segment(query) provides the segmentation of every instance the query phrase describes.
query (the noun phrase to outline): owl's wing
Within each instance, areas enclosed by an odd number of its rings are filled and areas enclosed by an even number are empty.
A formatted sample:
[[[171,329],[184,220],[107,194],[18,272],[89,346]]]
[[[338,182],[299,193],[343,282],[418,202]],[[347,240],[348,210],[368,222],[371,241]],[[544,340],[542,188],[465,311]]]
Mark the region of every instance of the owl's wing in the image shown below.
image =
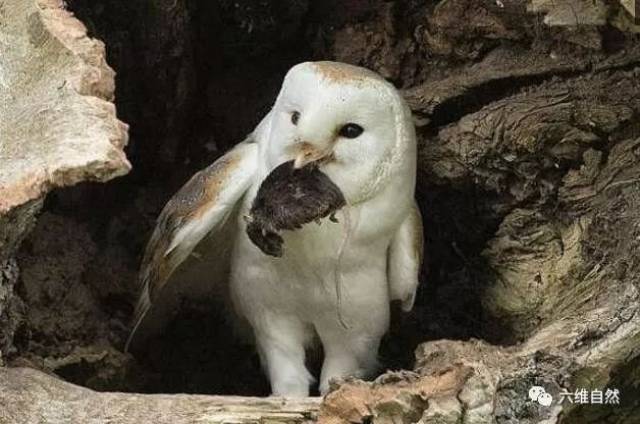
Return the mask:
[[[393,237],[388,252],[388,276],[391,300],[400,300],[403,311],[409,312],[413,307],[419,282],[419,276],[423,255],[423,232],[421,215],[418,206],[414,203],[412,210]]]
[[[215,237],[233,213],[237,211],[236,204],[241,200],[251,183],[257,167],[258,146],[251,137],[239,144],[211,165],[195,174],[167,203],[159,217],[144,254],[139,277],[142,291],[134,313],[133,327],[125,346],[127,351],[135,333],[147,313],[176,268],[187,259],[197,245],[209,234]],[[225,244],[228,240],[219,240],[217,244]]]

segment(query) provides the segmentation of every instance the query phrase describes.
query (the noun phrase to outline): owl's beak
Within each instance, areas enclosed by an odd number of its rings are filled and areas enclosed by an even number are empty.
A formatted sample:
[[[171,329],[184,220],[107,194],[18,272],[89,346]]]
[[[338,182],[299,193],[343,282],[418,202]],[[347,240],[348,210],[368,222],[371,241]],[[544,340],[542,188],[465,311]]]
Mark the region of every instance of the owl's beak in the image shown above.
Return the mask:
[[[332,149],[330,148],[321,150],[309,143],[302,143],[301,147],[299,148],[296,156],[294,160],[294,169],[299,169],[311,163],[320,161],[326,159],[332,155]]]

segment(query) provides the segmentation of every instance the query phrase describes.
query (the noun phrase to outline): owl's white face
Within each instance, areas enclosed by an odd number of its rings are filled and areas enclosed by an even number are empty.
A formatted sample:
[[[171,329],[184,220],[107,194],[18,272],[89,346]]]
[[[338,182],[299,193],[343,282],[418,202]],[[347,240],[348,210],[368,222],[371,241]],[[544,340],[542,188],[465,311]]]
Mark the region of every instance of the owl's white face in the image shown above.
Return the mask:
[[[265,148],[266,167],[270,170],[284,162],[294,160],[297,167],[316,161],[322,170],[341,190],[350,204],[361,202],[375,195],[393,175],[415,173],[415,138],[408,109],[393,86],[374,73],[365,69],[333,62],[308,62],[293,67],[286,76],[280,93],[271,113],[270,129]]]

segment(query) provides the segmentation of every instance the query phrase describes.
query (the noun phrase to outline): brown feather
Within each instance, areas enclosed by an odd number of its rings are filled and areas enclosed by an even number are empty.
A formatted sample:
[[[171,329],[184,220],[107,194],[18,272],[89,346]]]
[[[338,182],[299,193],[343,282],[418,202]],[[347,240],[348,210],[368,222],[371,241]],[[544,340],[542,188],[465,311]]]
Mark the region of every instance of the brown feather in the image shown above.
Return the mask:
[[[313,62],[313,66],[318,74],[328,81],[336,83],[344,83],[346,82],[359,84],[371,79],[379,81],[383,80],[382,77],[375,73],[366,69],[347,64],[327,61]]]
[[[169,201],[163,209],[157,220],[157,224],[147,245],[142,260],[139,278],[141,294],[133,315],[133,326],[125,347],[127,351],[135,333],[154,301],[157,295],[169,279],[174,271],[185,258],[186,254],[176,247],[171,252],[167,252],[177,233],[184,225],[194,219],[199,219],[216,201],[225,182],[229,176],[239,165],[240,157],[232,154],[223,157],[208,167],[196,173]]]

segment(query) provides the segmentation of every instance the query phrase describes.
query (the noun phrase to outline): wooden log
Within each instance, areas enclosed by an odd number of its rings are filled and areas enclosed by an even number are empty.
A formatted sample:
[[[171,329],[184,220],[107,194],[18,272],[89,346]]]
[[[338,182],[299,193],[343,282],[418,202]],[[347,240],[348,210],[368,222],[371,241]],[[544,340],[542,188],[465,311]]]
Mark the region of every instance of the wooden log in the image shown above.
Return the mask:
[[[39,371],[27,368],[0,368],[0,424],[62,423],[113,424],[165,423],[170,424],[204,423],[237,424],[269,423],[296,424],[314,421],[320,404],[320,398],[285,399],[280,397],[260,398],[229,396],[178,395],[148,395],[116,392],[100,393],[68,383]]]
[[[640,230],[638,212],[640,208],[640,51],[629,16],[618,17],[619,2],[531,1],[511,1],[449,0],[414,8],[407,14],[387,1],[333,32],[325,56],[368,66],[406,87],[405,94],[417,118],[420,146],[418,192],[426,223],[428,273],[424,298],[417,303],[415,341],[432,340],[418,346],[415,372],[388,373],[373,382],[349,381],[337,385],[325,399],[293,400],[184,395],[149,395],[94,392],[29,369],[0,369],[0,422],[296,422],[316,421],[337,424],[356,422],[489,423],[634,422],[640,409],[637,383],[640,366]],[[122,129],[108,103],[112,81],[100,52],[57,1],[9,2],[10,8],[0,8],[0,41],[4,70],[23,70],[47,96],[42,114],[53,113],[57,91],[83,114],[99,98],[101,114],[87,117],[101,129],[94,154],[106,150],[121,159]],[[0,217],[0,264],[0,350],[10,350],[16,323],[2,314],[17,278],[13,254],[49,188],[89,179],[108,179],[127,168],[97,159],[89,162],[105,172],[94,175],[81,165],[30,180],[20,178],[39,162],[13,164],[16,175],[5,175],[5,208],[14,214]],[[43,345],[46,353],[20,352],[59,373],[65,364],[94,362],[97,370],[105,356],[99,343],[90,337],[64,340],[81,346],[72,353]],[[4,144],[26,156],[40,158],[42,139],[64,149],[69,137],[49,138],[48,126],[31,131],[13,110],[0,116],[4,135],[20,127],[28,142]],[[621,404],[596,406],[560,403],[561,391],[619,389]],[[185,11],[180,8],[177,34],[164,34],[180,46],[175,55],[187,58]],[[54,134],[69,132],[83,147],[83,128],[68,120],[51,127]],[[539,384],[552,395],[556,403],[546,406],[528,399],[528,389]],[[128,369],[128,359],[111,339],[107,348],[119,370]],[[35,89],[11,107],[39,113]],[[163,24],[172,27],[172,13],[151,25],[163,35]],[[45,296],[26,308],[52,308]],[[173,84],[170,77],[157,85],[160,92]],[[59,71],[51,75],[34,71],[50,67]],[[0,100],[8,100],[6,85],[0,88]],[[46,332],[44,339],[56,341],[57,332]],[[153,51],[159,55],[165,45],[158,42]],[[167,2],[171,11],[181,3]],[[107,77],[92,81],[91,74]],[[99,313],[83,315],[102,319]]]

